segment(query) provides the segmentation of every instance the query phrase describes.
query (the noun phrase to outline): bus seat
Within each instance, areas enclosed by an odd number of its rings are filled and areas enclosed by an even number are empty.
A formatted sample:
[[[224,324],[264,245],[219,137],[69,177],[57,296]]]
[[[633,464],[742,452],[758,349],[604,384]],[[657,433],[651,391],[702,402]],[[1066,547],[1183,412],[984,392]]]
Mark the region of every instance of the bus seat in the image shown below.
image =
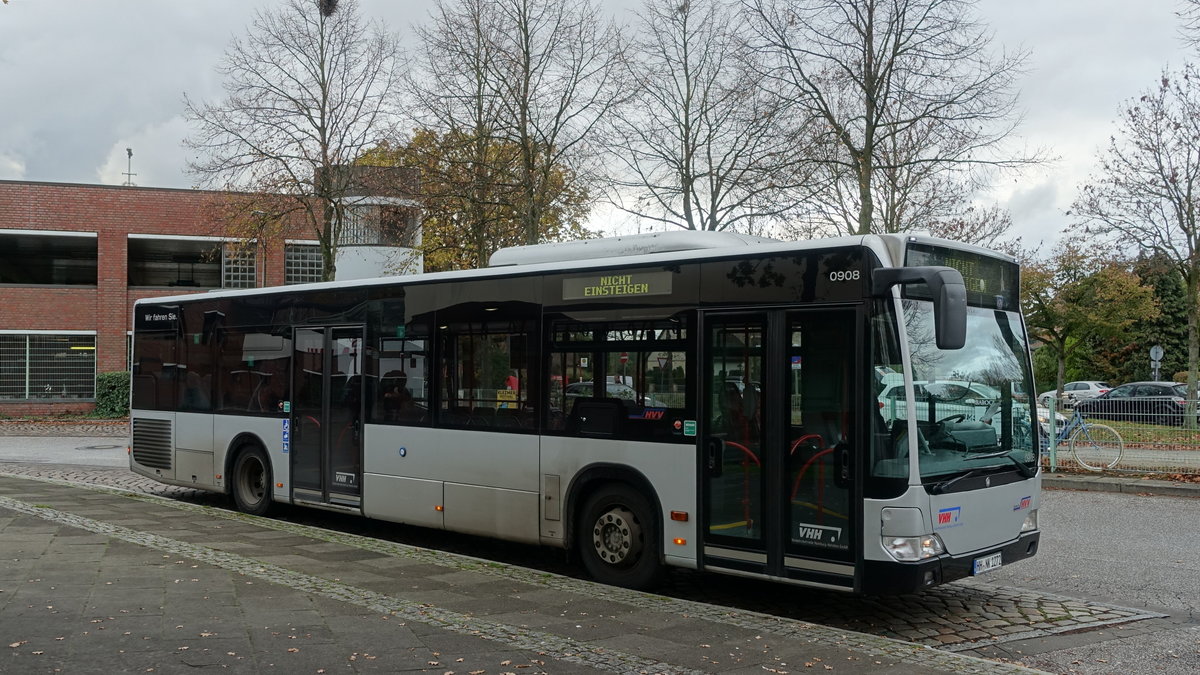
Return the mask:
[[[476,406],[471,411],[469,422],[469,426],[474,426],[489,427],[494,425],[496,412],[495,408],[484,406]]]
[[[581,398],[576,400],[567,421],[567,431],[572,434],[595,437],[611,437],[620,434],[627,415],[622,399],[610,398]]]

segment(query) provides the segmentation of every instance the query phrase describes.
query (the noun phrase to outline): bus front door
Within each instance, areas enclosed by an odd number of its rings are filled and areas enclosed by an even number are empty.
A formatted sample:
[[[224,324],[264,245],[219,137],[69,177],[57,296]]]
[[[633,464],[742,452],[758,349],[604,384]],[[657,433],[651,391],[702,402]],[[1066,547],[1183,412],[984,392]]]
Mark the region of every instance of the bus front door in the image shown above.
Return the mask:
[[[359,327],[295,328],[292,387],[291,440],[290,447],[293,500],[297,502],[356,508],[361,506],[363,409],[363,329]]]
[[[790,310],[706,314],[704,324],[706,374],[701,448],[704,515],[702,529],[704,567],[793,579],[811,585],[848,590],[855,588],[858,498],[854,460],[856,447],[870,436],[861,432],[860,394],[852,384],[862,379],[856,370],[862,342],[855,308],[838,309]]]

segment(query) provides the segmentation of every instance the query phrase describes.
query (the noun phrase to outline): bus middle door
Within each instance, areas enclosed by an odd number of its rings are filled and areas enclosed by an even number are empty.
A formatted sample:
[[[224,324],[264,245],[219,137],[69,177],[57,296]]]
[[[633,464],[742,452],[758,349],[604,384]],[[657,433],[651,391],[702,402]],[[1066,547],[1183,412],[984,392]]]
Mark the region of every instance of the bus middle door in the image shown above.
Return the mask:
[[[364,389],[362,369],[364,354],[363,327],[308,327],[295,329],[294,340],[292,412],[291,470],[294,502],[357,508],[361,506],[362,452]]]

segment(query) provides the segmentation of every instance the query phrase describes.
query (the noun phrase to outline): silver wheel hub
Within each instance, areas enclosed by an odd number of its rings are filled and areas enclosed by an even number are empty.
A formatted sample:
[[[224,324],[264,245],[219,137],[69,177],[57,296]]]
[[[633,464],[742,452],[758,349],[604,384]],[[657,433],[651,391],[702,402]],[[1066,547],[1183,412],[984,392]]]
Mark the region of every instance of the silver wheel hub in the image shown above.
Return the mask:
[[[258,499],[265,493],[264,478],[264,472],[263,468],[259,462],[251,460],[246,465],[243,472],[242,483],[244,497]]]
[[[593,544],[596,552],[600,559],[609,564],[618,565],[628,560],[635,560],[640,551],[641,531],[631,512],[624,508],[616,506],[602,514],[593,526]]]

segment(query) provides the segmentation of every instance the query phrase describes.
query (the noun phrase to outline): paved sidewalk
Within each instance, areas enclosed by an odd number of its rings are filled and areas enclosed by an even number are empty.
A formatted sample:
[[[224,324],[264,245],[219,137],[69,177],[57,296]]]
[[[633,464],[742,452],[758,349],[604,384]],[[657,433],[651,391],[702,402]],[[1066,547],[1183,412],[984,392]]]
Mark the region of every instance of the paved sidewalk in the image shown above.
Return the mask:
[[[1116,475],[1057,473],[1043,472],[1043,488],[1069,489],[1163,496],[1171,496],[1200,498],[1200,483],[1190,482],[1181,482]]]
[[[755,673],[842,672],[867,673],[1012,673],[1032,670],[890,639],[750,612],[625,590],[502,564],[114,489],[0,476],[0,647],[0,672],[110,673],[115,672],[191,673],[201,666],[234,673],[281,672],[564,673]]]

